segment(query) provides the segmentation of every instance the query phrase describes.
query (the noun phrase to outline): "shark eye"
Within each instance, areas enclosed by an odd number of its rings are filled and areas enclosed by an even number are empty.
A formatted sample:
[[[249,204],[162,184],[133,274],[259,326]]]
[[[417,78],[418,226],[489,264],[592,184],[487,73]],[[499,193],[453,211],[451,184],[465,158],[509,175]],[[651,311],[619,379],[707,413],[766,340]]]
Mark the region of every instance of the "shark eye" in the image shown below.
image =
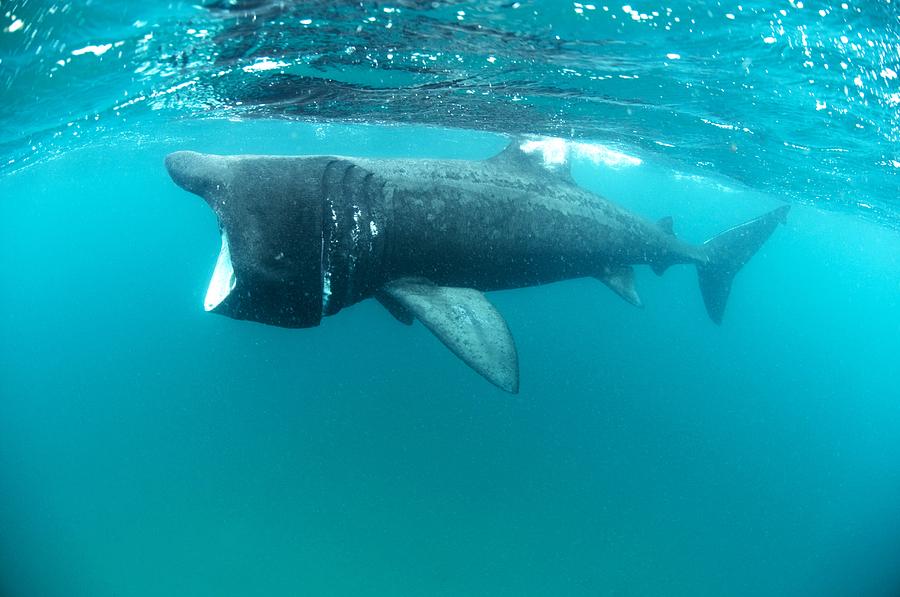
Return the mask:
[[[222,243],[219,255],[207,291],[204,303],[204,307],[206,311],[211,311],[221,304],[224,300],[234,288],[236,284],[236,279],[233,268],[227,234],[223,230],[221,235]]]

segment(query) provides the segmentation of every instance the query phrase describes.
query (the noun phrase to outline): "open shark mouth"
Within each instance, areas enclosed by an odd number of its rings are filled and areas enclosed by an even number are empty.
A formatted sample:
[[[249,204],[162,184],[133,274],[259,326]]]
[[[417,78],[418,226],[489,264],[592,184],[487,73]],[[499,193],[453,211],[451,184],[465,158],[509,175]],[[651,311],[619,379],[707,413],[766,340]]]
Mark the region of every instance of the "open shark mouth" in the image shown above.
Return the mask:
[[[561,143],[527,152],[521,140],[513,140],[505,150],[485,161],[438,160],[375,160],[326,156],[218,156],[186,151],[170,153],[164,162],[175,184],[202,197],[217,215],[222,244],[205,299],[205,309],[235,319],[292,328],[313,327],[345,307],[372,297],[380,301],[396,319],[407,325],[418,319],[467,365],[506,392],[518,392],[518,362],[514,342],[505,321],[484,295],[483,288],[507,289],[593,275],[631,304],[642,304],[634,287],[633,265],[648,264],[658,275],[675,263],[694,263],[708,314],[716,324],[722,320],[734,276],[785,219],[789,206],[782,206],[695,246],[675,238],[671,217],[653,224],[579,188],[571,178]],[[477,272],[483,248],[500,238],[500,250]],[[387,221],[393,228],[392,246],[386,247],[380,224]],[[521,233],[535,226],[547,243]],[[547,212],[548,235],[534,214]],[[581,212],[570,208],[588,201],[597,207]],[[517,230],[495,227],[513,217]],[[420,272],[435,272],[437,280],[420,277]],[[238,290],[235,265],[242,278]],[[450,262],[438,263],[449,251]],[[564,229],[562,245],[556,231]]]
[[[222,242],[220,252],[207,291],[204,301],[204,307],[207,312],[212,311],[221,304],[234,288],[236,284],[236,279],[233,268],[227,234],[222,229],[221,238]]]

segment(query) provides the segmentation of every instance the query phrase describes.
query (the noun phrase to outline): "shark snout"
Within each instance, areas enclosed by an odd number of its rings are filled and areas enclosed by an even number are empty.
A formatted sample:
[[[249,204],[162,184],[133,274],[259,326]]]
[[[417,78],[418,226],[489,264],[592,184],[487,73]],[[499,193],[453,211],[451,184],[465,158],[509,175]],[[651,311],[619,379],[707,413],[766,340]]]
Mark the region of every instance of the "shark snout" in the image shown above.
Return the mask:
[[[227,171],[223,157],[189,151],[177,151],[166,156],[165,165],[168,172],[173,181],[185,190],[203,197],[210,204],[213,193],[223,185],[227,175]]]

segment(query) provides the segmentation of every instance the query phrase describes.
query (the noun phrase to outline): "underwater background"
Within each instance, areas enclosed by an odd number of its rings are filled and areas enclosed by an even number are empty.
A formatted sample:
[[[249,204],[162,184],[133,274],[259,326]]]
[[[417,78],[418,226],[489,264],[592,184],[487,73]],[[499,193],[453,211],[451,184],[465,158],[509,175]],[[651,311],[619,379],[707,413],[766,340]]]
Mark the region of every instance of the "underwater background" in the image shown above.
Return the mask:
[[[0,440],[0,595],[87,597],[171,595],[898,595],[900,584],[900,11],[896,2],[680,2],[613,5],[542,1],[341,2],[75,3],[0,1]],[[674,266],[661,277],[638,267],[636,284],[646,307],[636,310],[592,278],[488,295],[517,339],[522,393],[513,397],[489,385],[446,350],[423,326],[402,327],[375,301],[365,301],[306,331],[279,329],[203,313],[203,296],[220,247],[215,217],[202,200],[173,185],[162,164],[170,151],[485,159],[521,133],[565,139],[577,183],[650,219],[672,215],[677,235],[695,243],[789,201],[789,218],[737,276],[722,327],[708,321],[692,267]]]

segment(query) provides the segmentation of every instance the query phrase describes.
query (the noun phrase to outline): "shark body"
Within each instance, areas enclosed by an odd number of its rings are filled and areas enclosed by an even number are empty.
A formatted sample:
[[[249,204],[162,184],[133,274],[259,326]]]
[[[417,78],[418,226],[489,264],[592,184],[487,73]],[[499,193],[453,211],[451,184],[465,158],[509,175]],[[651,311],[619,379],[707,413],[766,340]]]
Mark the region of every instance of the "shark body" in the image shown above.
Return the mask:
[[[672,264],[686,263],[696,265],[703,298],[711,319],[720,324],[735,275],[786,217],[787,205],[724,232],[699,245],[684,242],[673,234],[671,217],[653,223],[575,184],[566,167],[545,167],[539,153],[525,153],[516,140],[501,153],[487,160],[370,159],[334,156],[222,156],[183,151],[167,155],[166,168],[180,187],[203,197],[218,217],[223,244],[206,297],[206,310],[236,318],[285,327],[309,327],[361,300],[376,298],[403,324],[421,321],[462,360],[498,387],[515,394],[519,386],[518,360],[510,329],[482,292],[526,287],[580,277],[596,277],[633,305],[642,304],[633,284],[633,265],[648,265],[661,275]]]

